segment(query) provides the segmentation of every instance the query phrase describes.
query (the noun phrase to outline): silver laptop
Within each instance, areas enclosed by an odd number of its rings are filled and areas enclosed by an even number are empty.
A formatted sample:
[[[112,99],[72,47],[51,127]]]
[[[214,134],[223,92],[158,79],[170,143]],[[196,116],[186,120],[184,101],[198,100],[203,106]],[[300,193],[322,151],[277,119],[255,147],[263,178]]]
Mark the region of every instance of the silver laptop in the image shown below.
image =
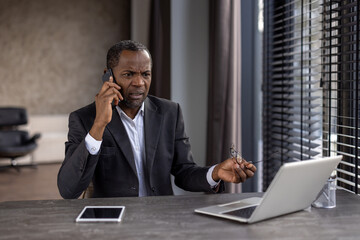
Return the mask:
[[[252,223],[289,213],[302,210],[310,206],[313,201],[315,200],[328,178],[335,169],[341,160],[342,156],[321,158],[289,163],[282,165],[262,198],[255,197],[244,199],[234,202],[195,209],[195,212],[219,217],[233,220],[245,223]]]

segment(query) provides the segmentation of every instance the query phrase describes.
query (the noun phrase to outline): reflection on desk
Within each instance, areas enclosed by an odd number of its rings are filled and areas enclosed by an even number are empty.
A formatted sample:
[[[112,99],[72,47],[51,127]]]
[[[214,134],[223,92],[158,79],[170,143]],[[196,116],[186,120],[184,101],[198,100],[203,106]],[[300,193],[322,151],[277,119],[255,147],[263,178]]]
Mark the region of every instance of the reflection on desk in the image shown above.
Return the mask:
[[[333,209],[319,209],[313,208],[309,211],[302,211],[250,225],[194,213],[195,208],[234,201],[244,198],[263,195],[258,193],[199,195],[167,196],[160,197],[128,198],[89,199],[28,201],[8,202],[0,203],[0,239],[82,239],[86,238],[103,239],[245,239],[330,239],[341,237],[347,239],[354,239],[359,237],[360,202],[358,196],[338,189],[337,194],[337,207]],[[75,218],[86,205],[123,205],[127,207],[122,223],[75,223]]]

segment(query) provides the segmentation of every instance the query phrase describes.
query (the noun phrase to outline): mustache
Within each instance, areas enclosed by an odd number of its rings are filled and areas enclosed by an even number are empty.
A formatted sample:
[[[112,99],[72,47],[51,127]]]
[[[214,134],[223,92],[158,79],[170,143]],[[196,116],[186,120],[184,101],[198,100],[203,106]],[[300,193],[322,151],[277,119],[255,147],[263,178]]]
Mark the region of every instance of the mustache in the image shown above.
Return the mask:
[[[133,91],[130,91],[128,92],[129,96],[131,94],[144,94],[145,92],[145,90],[137,90]]]
[[[147,96],[147,92],[146,89],[139,88],[141,89],[135,89],[127,90],[125,93],[122,91],[123,89],[120,90],[121,95],[122,93],[123,99],[120,103],[119,101],[119,107],[121,103],[121,105],[124,105],[130,108],[134,108],[139,107],[138,104],[140,103],[135,103],[135,102],[131,100],[131,95],[142,94],[143,96],[143,100],[142,98],[141,105]]]

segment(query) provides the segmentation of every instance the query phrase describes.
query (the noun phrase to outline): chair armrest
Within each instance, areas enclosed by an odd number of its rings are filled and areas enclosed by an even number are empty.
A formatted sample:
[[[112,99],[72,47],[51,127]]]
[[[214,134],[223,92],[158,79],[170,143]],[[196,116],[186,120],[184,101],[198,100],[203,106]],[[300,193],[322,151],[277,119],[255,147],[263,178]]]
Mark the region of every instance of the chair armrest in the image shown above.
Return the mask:
[[[39,133],[35,133],[37,134],[34,134],[31,138],[26,141],[27,145],[29,143],[35,143],[41,136],[41,134]]]

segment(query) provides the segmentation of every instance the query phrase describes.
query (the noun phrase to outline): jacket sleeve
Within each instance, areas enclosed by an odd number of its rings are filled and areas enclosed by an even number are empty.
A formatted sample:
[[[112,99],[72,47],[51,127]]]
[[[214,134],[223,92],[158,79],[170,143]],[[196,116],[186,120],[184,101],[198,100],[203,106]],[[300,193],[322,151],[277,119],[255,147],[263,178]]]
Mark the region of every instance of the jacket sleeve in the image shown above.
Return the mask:
[[[65,144],[65,158],[59,171],[57,181],[58,188],[61,196],[66,199],[78,198],[81,194],[88,186],[92,179],[97,163],[100,154],[95,155],[91,155],[88,151],[85,144],[85,138],[89,130],[87,130],[76,112],[72,112],[69,117],[69,125],[68,140]]]
[[[175,177],[175,184],[179,187],[185,190],[191,191],[214,192],[207,180],[206,175],[209,167],[203,167],[197,166],[193,160],[189,139],[185,133],[184,122],[180,106],[177,104],[177,115],[175,135],[174,158],[172,169],[172,173]],[[219,189],[221,193],[224,188],[222,181]]]

